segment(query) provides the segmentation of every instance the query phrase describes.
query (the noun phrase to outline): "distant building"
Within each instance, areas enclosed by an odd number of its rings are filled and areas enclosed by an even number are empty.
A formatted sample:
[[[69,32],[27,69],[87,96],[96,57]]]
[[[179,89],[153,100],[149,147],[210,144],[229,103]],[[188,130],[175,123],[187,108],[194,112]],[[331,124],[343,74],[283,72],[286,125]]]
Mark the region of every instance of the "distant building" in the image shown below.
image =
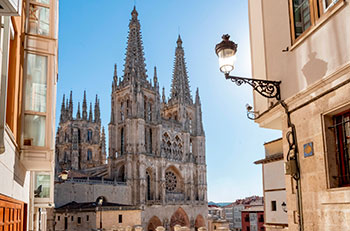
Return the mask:
[[[265,230],[264,223],[264,206],[253,206],[242,210],[241,213],[242,211],[242,231],[263,231]]]
[[[265,202],[265,225],[266,231],[273,231],[284,230],[288,229],[288,221],[286,199],[285,179],[284,172],[284,165],[283,154],[282,139],[277,139],[264,144],[265,148],[265,153],[266,157],[263,159],[255,162],[255,164],[262,164],[263,180],[263,186]]]
[[[233,227],[234,221],[234,212],[233,203],[230,204],[223,207],[224,212],[224,216],[225,218],[229,223],[229,227],[232,231]]]

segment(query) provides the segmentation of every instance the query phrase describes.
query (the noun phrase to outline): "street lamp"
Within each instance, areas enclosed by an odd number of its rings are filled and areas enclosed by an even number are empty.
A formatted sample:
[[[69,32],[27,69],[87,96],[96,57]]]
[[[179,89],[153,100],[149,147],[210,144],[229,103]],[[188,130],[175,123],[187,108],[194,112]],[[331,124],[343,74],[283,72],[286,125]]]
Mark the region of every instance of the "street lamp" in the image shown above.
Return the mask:
[[[216,45],[215,50],[219,60],[220,71],[225,74],[225,78],[230,80],[235,83],[239,86],[243,84],[243,83],[251,85],[253,89],[263,96],[267,98],[276,98],[278,101],[281,100],[280,91],[280,85],[281,81],[274,81],[258,79],[246,78],[244,77],[230,76],[230,72],[234,69],[234,65],[236,60],[237,44],[229,40],[230,36],[226,34],[222,36],[222,41]]]
[[[284,201],[281,205],[282,209],[286,214],[287,212],[287,206],[285,202]]]
[[[98,204],[100,208],[100,229],[98,230],[102,230],[102,211],[103,197],[100,197],[98,201]]]

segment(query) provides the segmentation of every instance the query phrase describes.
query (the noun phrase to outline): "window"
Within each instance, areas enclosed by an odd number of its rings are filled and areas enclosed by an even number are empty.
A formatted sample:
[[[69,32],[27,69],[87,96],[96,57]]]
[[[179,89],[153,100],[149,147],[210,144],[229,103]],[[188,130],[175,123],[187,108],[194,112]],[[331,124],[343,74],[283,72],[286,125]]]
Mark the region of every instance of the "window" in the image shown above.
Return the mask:
[[[144,100],[144,117],[145,121],[147,117],[147,103],[145,98]]]
[[[120,136],[121,148],[121,155],[123,155],[124,151],[124,128],[121,128],[121,136],[120,134],[121,138]]]
[[[151,178],[149,172],[146,172],[146,176],[147,188],[147,200],[151,200]]]
[[[122,216],[123,215],[119,214],[118,219],[118,223],[122,223]]]
[[[57,220],[60,221],[60,216],[59,217],[58,215]]]
[[[64,224],[65,230],[69,229],[68,228],[68,217],[65,217]]]
[[[276,211],[277,210],[276,201],[271,201],[271,211]]]
[[[71,216],[71,221],[74,221],[74,216]]]
[[[250,231],[250,227],[248,225],[246,228],[247,231]]]
[[[87,135],[87,142],[90,142],[91,144],[92,140],[92,130],[89,129]]]
[[[50,196],[50,173],[40,172],[36,172],[35,175],[35,182],[34,197],[37,198],[49,198]]]
[[[87,152],[87,159],[88,161],[92,160],[92,153],[91,149],[88,149]]]
[[[29,10],[29,33],[33,34],[44,35],[46,36],[49,35],[50,29],[50,0],[32,0],[30,1]]]
[[[89,221],[89,215],[86,216],[86,221]]]
[[[168,192],[174,192],[176,190],[177,186],[177,178],[175,174],[171,171],[167,171],[165,174],[165,178],[166,190]]]
[[[152,118],[152,104],[149,103],[148,105],[147,118],[150,122]]]
[[[121,121],[124,121],[124,106],[123,102],[121,102],[120,109],[120,117]]]
[[[27,65],[25,83],[25,97],[24,134],[24,145],[31,146],[45,146],[45,125],[46,121],[47,83],[47,69],[48,61],[46,56],[37,55],[33,54],[27,54]]]
[[[290,2],[291,29],[292,33],[292,38],[293,42],[298,38],[306,31],[317,23],[317,20],[337,3],[344,0],[289,0]]]
[[[78,221],[77,219],[78,224],[81,224],[81,217],[78,217]]]
[[[249,219],[249,215],[246,215],[245,218],[245,222],[249,222],[250,220]]]
[[[334,115],[325,116],[326,141],[327,151],[327,157],[329,181],[329,185],[331,188],[335,187],[339,187],[350,186],[350,110],[339,113],[335,113]]]
[[[260,215],[259,220],[259,222],[264,222],[264,216],[262,215]]]
[[[152,153],[152,129],[149,129],[149,143],[148,141],[149,147],[149,153]]]

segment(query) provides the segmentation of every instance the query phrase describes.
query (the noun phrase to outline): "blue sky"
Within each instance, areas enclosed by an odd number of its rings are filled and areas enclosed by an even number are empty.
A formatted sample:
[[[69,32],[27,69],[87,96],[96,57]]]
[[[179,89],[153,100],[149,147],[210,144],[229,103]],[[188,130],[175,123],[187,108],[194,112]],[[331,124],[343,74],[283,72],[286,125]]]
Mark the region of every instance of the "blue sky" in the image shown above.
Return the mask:
[[[157,66],[160,87],[165,87],[166,95],[169,95],[177,36],[181,33],[193,97],[198,86],[201,97],[204,127],[206,134],[207,176],[208,186],[208,199],[215,201],[233,201],[238,198],[253,195],[262,195],[261,165],[255,166],[253,162],[264,157],[263,143],[281,136],[280,132],[263,129],[246,117],[245,103],[253,104],[252,89],[248,86],[238,87],[224,78],[218,67],[218,61],[214,51],[215,44],[220,42],[222,34],[228,33],[238,45],[236,68],[232,74],[243,76],[251,76],[247,1],[237,0],[136,0],[136,6],[140,19],[148,76],[153,78],[153,67]],[[134,5],[134,0],[60,0],[59,46],[59,80],[57,88],[57,124],[58,122],[63,94],[69,95],[69,91],[73,90],[74,110],[76,111],[78,101],[82,102],[83,92],[86,89],[88,101],[94,102],[95,94],[100,95],[102,124],[107,128],[110,114],[110,97],[114,63],[118,64],[118,76],[122,76],[130,14]]]

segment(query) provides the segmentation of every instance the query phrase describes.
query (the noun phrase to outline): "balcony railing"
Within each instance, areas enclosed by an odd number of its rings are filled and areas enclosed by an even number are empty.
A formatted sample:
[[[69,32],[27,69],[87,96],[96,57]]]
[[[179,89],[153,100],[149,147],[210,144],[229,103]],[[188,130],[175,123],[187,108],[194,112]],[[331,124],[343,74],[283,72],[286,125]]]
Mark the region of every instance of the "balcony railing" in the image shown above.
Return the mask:
[[[80,177],[76,178],[69,178],[64,182],[75,183],[93,184],[101,184],[114,185],[118,185],[125,186],[128,184],[125,182],[121,182],[109,179],[105,179],[100,177],[91,177],[93,178],[87,177]]]
[[[180,202],[184,202],[185,200],[185,195],[183,193],[171,192],[167,192],[166,195],[165,200],[166,198],[166,202],[171,202],[175,203]]]

